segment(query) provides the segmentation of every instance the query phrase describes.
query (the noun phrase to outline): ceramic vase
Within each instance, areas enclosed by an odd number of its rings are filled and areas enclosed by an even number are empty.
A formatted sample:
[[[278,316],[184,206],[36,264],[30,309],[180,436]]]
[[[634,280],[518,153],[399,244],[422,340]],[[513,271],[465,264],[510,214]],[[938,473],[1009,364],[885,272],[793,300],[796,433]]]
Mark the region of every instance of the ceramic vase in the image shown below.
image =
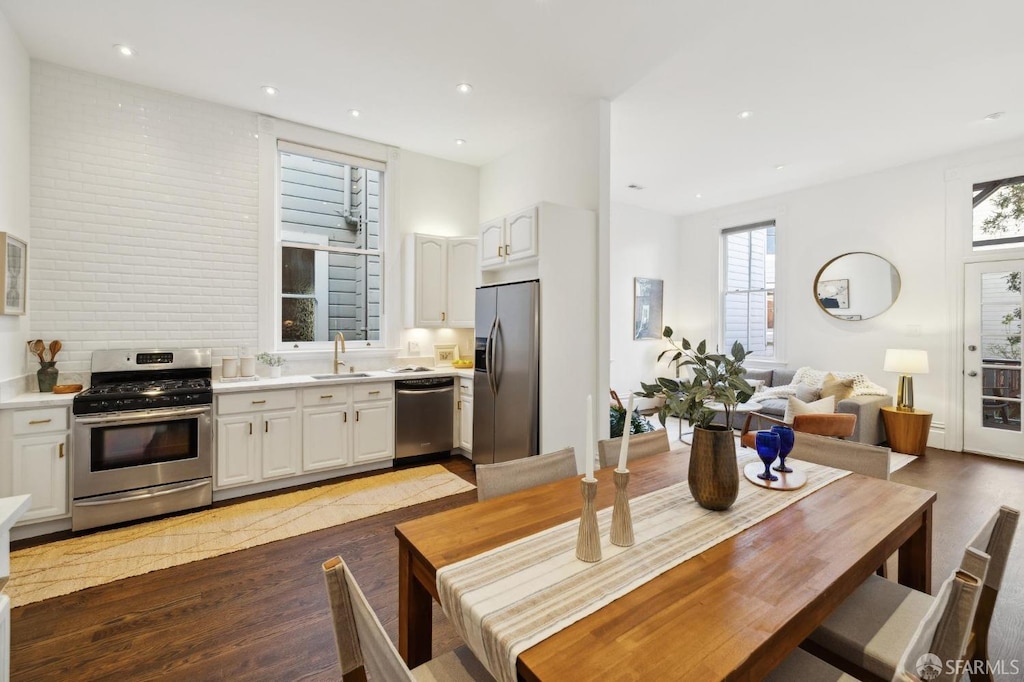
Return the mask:
[[[735,442],[732,430],[726,427],[713,425],[708,428],[696,427],[694,431],[689,465],[688,484],[692,495],[699,505],[709,510],[726,510],[736,501],[739,489],[739,474],[735,451]]]
[[[55,365],[54,361],[44,362],[40,362],[41,367],[37,372],[38,387],[40,392],[52,392],[57,382],[59,372]]]

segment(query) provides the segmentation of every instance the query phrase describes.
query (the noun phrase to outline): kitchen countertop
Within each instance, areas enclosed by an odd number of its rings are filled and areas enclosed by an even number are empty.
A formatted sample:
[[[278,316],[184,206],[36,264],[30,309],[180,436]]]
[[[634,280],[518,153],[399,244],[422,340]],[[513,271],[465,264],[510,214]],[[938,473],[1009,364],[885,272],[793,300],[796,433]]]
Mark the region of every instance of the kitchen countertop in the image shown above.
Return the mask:
[[[456,376],[462,378],[473,379],[473,368],[461,369],[446,368],[419,372],[394,373],[386,371],[369,371],[364,373],[371,375],[366,377],[350,377],[340,373],[337,378],[318,380],[308,375],[297,375],[274,378],[261,377],[251,381],[226,382],[218,380],[212,382],[213,392],[217,394],[284,388],[307,387],[317,385],[324,385],[392,381],[407,378],[415,378],[445,376]],[[75,394],[62,394],[27,392],[0,402],[0,409],[9,408],[27,408],[71,405]]]

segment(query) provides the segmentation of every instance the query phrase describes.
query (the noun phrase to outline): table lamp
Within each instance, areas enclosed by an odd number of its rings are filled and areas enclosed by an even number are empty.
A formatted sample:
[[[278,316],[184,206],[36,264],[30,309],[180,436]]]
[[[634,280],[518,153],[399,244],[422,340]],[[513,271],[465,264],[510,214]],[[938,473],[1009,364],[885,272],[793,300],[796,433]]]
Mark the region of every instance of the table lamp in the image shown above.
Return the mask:
[[[901,410],[912,411],[914,408],[912,374],[927,374],[929,370],[927,351],[910,349],[886,349],[883,371],[900,373],[897,391],[896,409]]]

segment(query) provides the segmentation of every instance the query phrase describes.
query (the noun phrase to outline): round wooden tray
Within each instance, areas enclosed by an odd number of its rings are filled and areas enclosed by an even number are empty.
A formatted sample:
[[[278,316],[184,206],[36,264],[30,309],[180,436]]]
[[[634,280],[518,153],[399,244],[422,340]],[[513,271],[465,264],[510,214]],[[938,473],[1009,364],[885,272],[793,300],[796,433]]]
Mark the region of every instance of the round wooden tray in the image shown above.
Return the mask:
[[[66,385],[56,385],[53,389],[53,393],[57,394],[76,393],[83,389],[83,384],[68,384]]]
[[[793,490],[803,487],[807,482],[807,477],[805,473],[796,469],[791,473],[784,473],[772,470],[772,474],[778,477],[778,481],[768,481],[758,478],[758,474],[764,473],[764,465],[760,462],[754,462],[747,464],[744,468],[744,475],[746,479],[752,483],[761,487],[776,490]]]

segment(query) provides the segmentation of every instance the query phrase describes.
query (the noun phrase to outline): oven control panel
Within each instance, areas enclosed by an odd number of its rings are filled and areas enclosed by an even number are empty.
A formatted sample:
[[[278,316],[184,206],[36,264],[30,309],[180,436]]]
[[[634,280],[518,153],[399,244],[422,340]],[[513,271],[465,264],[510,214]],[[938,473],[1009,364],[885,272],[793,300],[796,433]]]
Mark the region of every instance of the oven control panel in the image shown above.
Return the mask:
[[[149,352],[145,353],[140,353],[136,354],[136,364],[141,365],[164,364],[170,364],[174,361],[173,353],[169,352]]]

